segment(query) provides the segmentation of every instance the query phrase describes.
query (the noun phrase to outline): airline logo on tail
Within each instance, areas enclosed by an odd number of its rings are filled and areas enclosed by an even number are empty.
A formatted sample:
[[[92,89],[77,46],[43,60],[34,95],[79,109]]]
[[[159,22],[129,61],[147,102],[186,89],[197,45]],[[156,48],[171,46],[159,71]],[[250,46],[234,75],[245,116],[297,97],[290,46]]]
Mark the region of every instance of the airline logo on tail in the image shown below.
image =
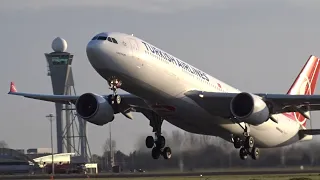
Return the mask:
[[[287,93],[287,94],[294,95],[313,95],[314,93],[318,77],[320,67],[319,64],[320,59],[314,56],[310,56],[308,60],[296,79]],[[290,113],[291,116],[303,126],[305,127],[306,125],[306,120],[307,120],[304,116],[297,112],[292,112],[294,113]],[[310,118],[310,112],[308,111],[304,113],[307,114]]]

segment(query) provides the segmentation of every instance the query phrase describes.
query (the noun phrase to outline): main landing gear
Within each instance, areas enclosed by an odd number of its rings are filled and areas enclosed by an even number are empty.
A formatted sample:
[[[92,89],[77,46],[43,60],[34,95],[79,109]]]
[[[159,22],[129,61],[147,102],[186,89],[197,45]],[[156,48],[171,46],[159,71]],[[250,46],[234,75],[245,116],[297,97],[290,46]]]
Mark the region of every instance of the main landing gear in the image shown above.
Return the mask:
[[[260,152],[259,148],[255,147],[254,139],[251,135],[250,137],[248,127],[249,126],[245,125],[244,130],[243,137],[238,136],[234,136],[232,139],[234,144],[234,147],[238,149],[240,148],[239,157],[243,160],[247,159],[248,156],[251,156],[252,159],[256,160],[259,158]],[[239,125],[242,127],[240,124]]]
[[[161,128],[163,120],[163,119],[154,113],[152,113],[152,117],[150,120],[150,124],[153,128],[153,132],[155,132],[155,138],[152,136],[148,136],[145,141],[146,147],[151,149],[152,147],[152,155],[153,159],[160,159],[158,158],[162,155],[164,158],[165,159],[170,159],[172,155],[171,148],[169,147],[165,147],[165,143],[166,143],[164,136],[161,135]]]

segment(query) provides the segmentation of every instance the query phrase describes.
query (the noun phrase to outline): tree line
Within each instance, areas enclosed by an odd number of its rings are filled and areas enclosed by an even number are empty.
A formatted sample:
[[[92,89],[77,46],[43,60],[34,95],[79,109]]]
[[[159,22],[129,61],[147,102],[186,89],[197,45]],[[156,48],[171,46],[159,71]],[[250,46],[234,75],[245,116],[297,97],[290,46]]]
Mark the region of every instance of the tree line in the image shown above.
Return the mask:
[[[3,140],[0,140],[0,148],[8,148],[8,144]]]
[[[145,145],[145,137],[139,138],[135,148],[136,150],[127,155],[117,150],[114,151],[114,164],[120,166],[125,172],[134,169],[143,169],[148,171],[176,169],[180,169],[182,171],[191,171],[197,169],[247,167],[277,167],[302,166],[316,166],[320,164],[320,154],[316,152],[320,150],[320,146],[316,140],[297,143],[289,146],[276,148],[264,149],[260,150],[261,155],[259,160],[252,160],[249,156],[247,160],[241,160],[239,156],[239,149],[235,149],[232,143],[226,141],[218,137],[192,134],[187,132],[183,132],[176,130],[169,134],[165,132],[163,133],[166,138],[166,144],[172,149],[173,155],[170,160],[165,160],[162,158],[155,160],[151,157],[151,149],[147,149]],[[92,160],[98,163],[101,170],[111,170],[110,143],[108,139],[104,148],[104,152],[101,156],[95,155],[92,156]],[[112,148],[116,148],[116,142],[112,142]]]
[[[101,171],[109,171],[111,168],[111,164],[118,165],[125,171],[136,169],[142,169],[147,171],[168,170],[172,169],[173,170],[190,171],[198,169],[228,168],[247,167],[247,168],[254,167],[259,167],[263,168],[268,167],[276,167],[283,168],[293,166],[316,166],[320,165],[320,152],[320,143],[316,140],[301,142],[291,145],[277,148],[263,149],[260,150],[261,154],[259,160],[252,160],[250,157],[244,161],[239,158],[239,149],[235,149],[232,143],[226,141],[218,137],[193,134],[177,130],[170,133],[163,132],[163,134],[166,138],[166,145],[172,148],[173,155],[170,160],[164,160],[162,157],[155,161],[151,156],[151,149],[147,149],[145,145],[145,136],[140,137],[136,144],[135,150],[129,154],[125,154],[118,150],[116,150],[116,143],[114,140],[110,143],[109,139],[105,142],[102,155],[93,155],[91,161],[98,163],[98,166]],[[114,149],[114,163],[111,163],[110,148]],[[0,148],[8,148],[8,144],[4,141],[0,141]]]

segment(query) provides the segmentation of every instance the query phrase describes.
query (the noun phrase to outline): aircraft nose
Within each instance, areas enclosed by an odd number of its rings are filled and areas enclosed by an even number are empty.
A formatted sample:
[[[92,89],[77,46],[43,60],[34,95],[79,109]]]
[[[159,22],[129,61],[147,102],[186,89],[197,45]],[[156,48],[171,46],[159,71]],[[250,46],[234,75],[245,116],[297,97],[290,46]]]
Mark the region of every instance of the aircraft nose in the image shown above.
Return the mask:
[[[86,49],[87,57],[90,63],[95,67],[100,67],[104,62],[105,64],[104,59],[106,59],[107,55],[108,55],[107,51],[106,44],[103,43],[103,41],[99,41],[91,40],[87,45]]]
[[[92,55],[101,53],[101,52],[103,48],[103,43],[100,41],[95,41],[94,40],[90,41],[87,45],[86,49],[87,55],[93,56]]]

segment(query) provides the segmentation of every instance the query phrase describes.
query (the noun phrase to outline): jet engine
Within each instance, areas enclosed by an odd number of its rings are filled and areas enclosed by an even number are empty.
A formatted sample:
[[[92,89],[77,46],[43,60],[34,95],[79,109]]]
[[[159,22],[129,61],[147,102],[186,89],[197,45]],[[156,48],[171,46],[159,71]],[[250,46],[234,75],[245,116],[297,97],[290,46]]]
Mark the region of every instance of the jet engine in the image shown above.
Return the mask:
[[[269,109],[267,105],[259,96],[251,94],[244,92],[237,94],[231,101],[230,105],[230,109],[233,116],[237,118],[238,121],[248,123],[252,125],[258,125],[263,123],[269,119],[270,114]]]
[[[76,110],[78,115],[85,120],[96,125],[102,126],[114,120],[114,111],[112,107],[108,101],[103,97],[102,96],[91,93],[85,93],[80,96],[77,100],[75,104]]]

